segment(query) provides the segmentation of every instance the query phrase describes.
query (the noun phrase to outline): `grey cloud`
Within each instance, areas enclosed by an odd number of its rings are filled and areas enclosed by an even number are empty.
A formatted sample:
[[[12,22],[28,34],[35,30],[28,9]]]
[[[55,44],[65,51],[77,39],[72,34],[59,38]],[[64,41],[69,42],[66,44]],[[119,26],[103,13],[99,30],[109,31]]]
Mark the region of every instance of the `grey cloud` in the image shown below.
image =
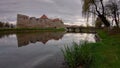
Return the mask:
[[[16,17],[17,13],[20,13],[25,14],[31,16],[39,17],[43,14],[49,15],[48,16],[53,18],[56,17],[63,19],[66,22],[76,22],[78,18],[82,18],[81,9],[81,5],[82,7],[80,0],[0,0],[0,14],[1,16],[0,15],[0,20],[4,19],[2,18],[1,17],[4,17],[9,21],[16,21]]]

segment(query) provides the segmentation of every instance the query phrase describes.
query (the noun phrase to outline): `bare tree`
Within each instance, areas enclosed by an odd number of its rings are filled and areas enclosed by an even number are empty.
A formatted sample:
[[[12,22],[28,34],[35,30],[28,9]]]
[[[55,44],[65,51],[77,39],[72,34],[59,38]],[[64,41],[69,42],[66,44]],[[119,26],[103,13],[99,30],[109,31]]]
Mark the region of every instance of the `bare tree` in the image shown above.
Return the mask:
[[[106,27],[109,27],[110,25],[110,24],[106,17],[105,10],[105,6],[103,0],[82,0],[83,2],[83,13],[86,17],[86,14],[88,18],[90,14],[97,15],[99,17]]]
[[[107,11],[108,12],[106,12],[108,17],[112,17],[113,20],[111,21],[115,21],[116,27],[120,28],[119,27],[119,21],[120,9],[119,1],[117,0],[109,0],[108,4],[105,5],[107,6],[105,6]]]

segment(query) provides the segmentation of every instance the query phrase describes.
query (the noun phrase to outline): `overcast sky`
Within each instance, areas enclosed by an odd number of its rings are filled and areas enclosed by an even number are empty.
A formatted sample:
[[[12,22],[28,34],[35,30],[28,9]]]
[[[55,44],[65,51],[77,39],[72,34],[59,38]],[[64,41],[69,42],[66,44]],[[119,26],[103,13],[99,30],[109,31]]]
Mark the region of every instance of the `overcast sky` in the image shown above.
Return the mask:
[[[0,0],[0,21],[4,21],[15,22],[16,24],[16,16],[19,12],[19,14],[24,14],[30,16],[36,17],[40,17],[41,15],[45,14],[50,18],[56,18],[56,17],[61,19],[65,22],[64,23],[80,24],[85,23],[84,20],[83,16],[82,18],[82,12],[81,14],[82,8],[81,0]]]

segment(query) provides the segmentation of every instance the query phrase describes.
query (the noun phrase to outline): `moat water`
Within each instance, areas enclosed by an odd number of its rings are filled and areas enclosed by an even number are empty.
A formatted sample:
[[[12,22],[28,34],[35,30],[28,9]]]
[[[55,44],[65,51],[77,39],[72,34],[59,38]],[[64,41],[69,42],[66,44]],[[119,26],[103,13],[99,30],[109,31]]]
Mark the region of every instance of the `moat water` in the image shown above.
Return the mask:
[[[95,34],[89,33],[73,33],[57,32],[45,32],[41,33],[35,32],[37,33],[27,33],[11,34],[0,34],[0,68],[62,68],[64,66],[63,61],[64,63],[63,55],[61,51],[62,48],[64,48],[64,46],[72,46],[72,43],[75,42],[79,44],[81,44],[85,41],[90,42],[96,42],[95,38]]]

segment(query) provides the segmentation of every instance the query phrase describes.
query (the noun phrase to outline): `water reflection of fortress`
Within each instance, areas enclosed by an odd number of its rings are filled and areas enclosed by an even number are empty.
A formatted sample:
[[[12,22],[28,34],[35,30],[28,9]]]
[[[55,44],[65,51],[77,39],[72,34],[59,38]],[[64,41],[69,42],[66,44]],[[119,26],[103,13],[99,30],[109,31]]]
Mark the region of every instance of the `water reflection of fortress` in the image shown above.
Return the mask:
[[[27,45],[31,43],[42,42],[44,44],[46,44],[49,40],[54,39],[54,40],[58,40],[62,38],[64,34],[64,32],[45,32],[41,33],[31,33],[27,34],[29,33],[23,34],[17,34],[18,46],[19,47]]]

